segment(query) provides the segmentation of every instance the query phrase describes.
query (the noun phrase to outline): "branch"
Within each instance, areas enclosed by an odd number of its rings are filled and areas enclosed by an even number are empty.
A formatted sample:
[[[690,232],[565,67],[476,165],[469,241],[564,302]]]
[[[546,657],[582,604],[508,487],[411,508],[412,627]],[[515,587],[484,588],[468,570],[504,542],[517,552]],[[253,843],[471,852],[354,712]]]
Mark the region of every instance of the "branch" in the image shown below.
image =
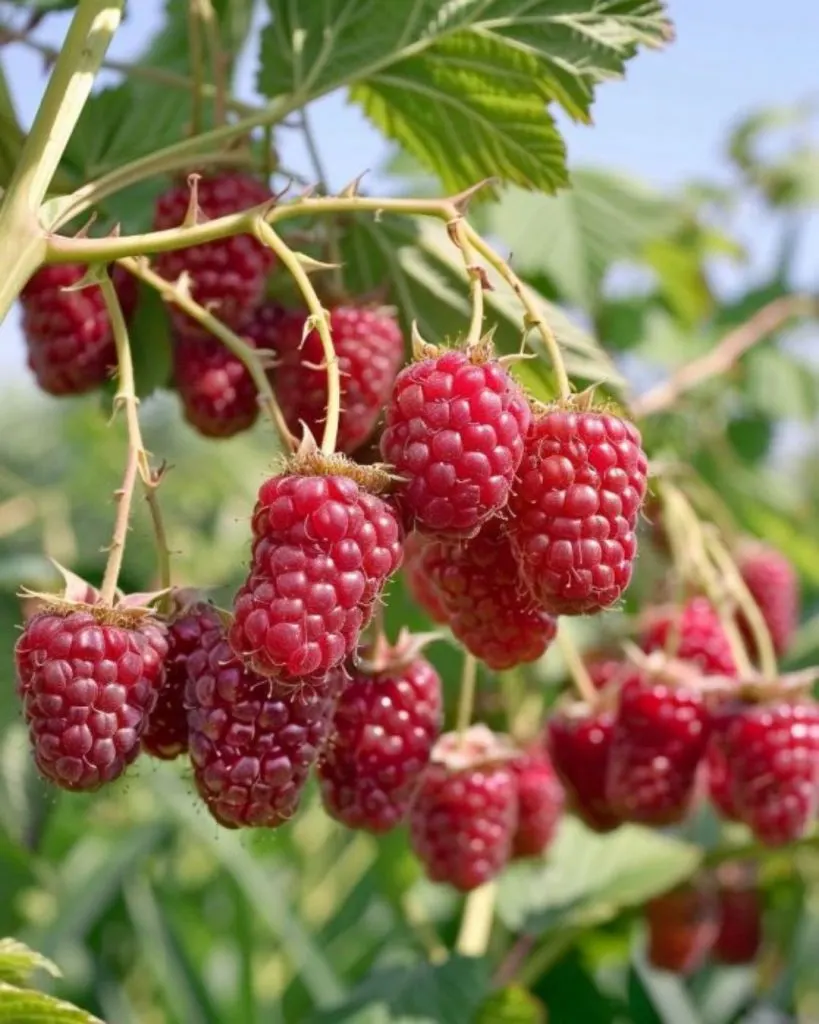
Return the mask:
[[[649,416],[665,410],[674,405],[680,396],[711,378],[729,372],[745,353],[793,318],[815,315],[819,312],[816,300],[804,295],[790,295],[778,298],[763,307],[748,320],[725,335],[710,352],[682,367],[668,380],[658,385],[634,400],[631,409],[635,417]]]

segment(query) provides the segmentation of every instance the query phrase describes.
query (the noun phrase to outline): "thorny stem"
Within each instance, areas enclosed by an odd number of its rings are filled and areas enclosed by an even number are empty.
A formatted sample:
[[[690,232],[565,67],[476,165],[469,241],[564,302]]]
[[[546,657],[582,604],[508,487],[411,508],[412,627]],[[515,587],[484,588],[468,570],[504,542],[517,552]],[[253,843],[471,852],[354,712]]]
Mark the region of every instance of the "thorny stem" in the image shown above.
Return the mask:
[[[337,443],[341,406],[340,372],[331,334],[329,316],[320,301],[299,258],[263,219],[258,219],[253,227],[257,237],[275,253],[280,261],[288,270],[301,292],[310,314],[305,325],[305,333],[314,327],[317,331],[321,342],[327,377],[327,400],[326,417],[320,450],[326,455],[334,454]]]
[[[468,894],[465,904],[455,948],[457,953],[463,956],[480,957],[485,955],[490,941],[497,891],[497,880],[491,880]]]
[[[190,134],[195,137],[201,132],[203,109],[204,60],[202,34],[202,25],[198,0],[187,0],[188,50],[191,78],[193,83]]]
[[[469,726],[472,718],[475,697],[477,670],[477,659],[470,653],[464,650],[464,657],[455,728],[459,734],[463,735]]]
[[[572,681],[581,699],[592,708],[598,703],[598,694],[582,660],[576,646],[565,625],[559,623],[557,633],[557,641],[560,652],[567,666]]]
[[[226,120],[226,97],[227,91],[225,79],[225,71],[227,63],[220,36],[219,26],[211,0],[193,0],[193,5],[196,11],[196,15],[203,29],[208,48],[211,68],[211,78],[214,89],[214,119],[216,126],[222,126]]]
[[[285,451],[295,450],[295,440],[291,435],[272,388],[259,352],[255,350],[179,287],[165,279],[149,268],[146,261],[128,258],[118,261],[125,269],[155,289],[165,301],[173,303],[213,334],[242,362],[253,380],[259,395],[259,401],[263,410],[270,420]]]
[[[717,567],[723,574],[729,589],[746,619],[754,640],[763,676],[770,681],[776,679],[778,671],[777,660],[770,633],[758,605],[748,589],[734,560],[713,529],[705,529],[705,543]]]
[[[472,312],[466,340],[467,347],[473,347],[479,344],[483,331],[484,309],[484,269],[475,264],[475,257],[468,233],[468,227],[463,218],[457,211],[453,211],[457,215],[447,224],[450,235],[462,254],[469,283],[470,299]]]

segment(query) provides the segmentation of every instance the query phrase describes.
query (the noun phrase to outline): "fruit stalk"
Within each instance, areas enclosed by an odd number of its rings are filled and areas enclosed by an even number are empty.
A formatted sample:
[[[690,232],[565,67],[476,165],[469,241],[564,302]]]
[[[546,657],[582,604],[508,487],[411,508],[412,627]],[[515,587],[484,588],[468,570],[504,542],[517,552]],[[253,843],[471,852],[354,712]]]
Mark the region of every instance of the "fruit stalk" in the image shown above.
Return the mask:
[[[456,720],[456,731],[462,736],[471,722],[473,711],[476,685],[477,669],[477,660],[475,656],[465,651]]]
[[[497,882],[493,879],[471,892],[466,900],[456,944],[456,952],[462,956],[480,957],[485,955],[490,941],[497,891]]]
[[[598,696],[597,691],[589,675],[567,626],[565,622],[558,625],[557,636],[557,643],[579,697],[591,708],[596,707]]]
[[[307,324],[316,328],[321,341],[327,376],[327,404],[325,425],[320,449],[324,455],[332,455],[336,449],[341,408],[340,372],[331,334],[329,315],[322,305],[298,257],[262,218],[258,218],[254,225],[254,232],[261,242],[269,247],[288,270],[302,294],[310,314]]]
[[[325,195],[329,192],[328,179],[316,140],[309,121],[306,106],[300,112],[300,126],[309,158],[318,181],[319,188]],[[344,285],[341,269],[342,259],[338,231],[337,219],[330,217],[326,226],[326,237],[328,256],[332,266],[331,274],[333,287],[342,296]]]

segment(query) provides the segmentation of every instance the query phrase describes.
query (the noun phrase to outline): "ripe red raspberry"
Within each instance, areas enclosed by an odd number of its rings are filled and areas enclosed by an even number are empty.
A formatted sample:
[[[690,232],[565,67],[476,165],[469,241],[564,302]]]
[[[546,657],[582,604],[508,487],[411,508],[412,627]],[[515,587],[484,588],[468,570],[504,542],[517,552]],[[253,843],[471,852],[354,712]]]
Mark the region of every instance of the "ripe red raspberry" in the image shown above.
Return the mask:
[[[614,715],[606,710],[593,712],[584,704],[575,704],[554,714],[547,723],[546,742],[554,768],[565,787],[568,807],[591,829],[600,833],[610,832],[621,824],[621,819],[613,810],[607,796],[606,787],[614,724]]]
[[[180,335],[175,340],[173,348],[173,373],[186,421],[204,437],[219,438],[231,437],[252,427],[258,416],[259,408],[257,390],[244,364],[216,338],[191,338]]]
[[[420,565],[438,596],[452,632],[467,650],[495,670],[505,670],[535,660],[542,656],[556,635],[556,620],[537,607],[520,582],[516,563],[512,555],[507,536],[497,519],[486,524],[475,538],[462,542],[431,540],[422,551]]]
[[[511,761],[510,766],[516,778],[518,796],[519,818],[513,841],[513,859],[541,856],[555,837],[563,813],[565,793],[545,750],[533,749]]]
[[[680,822],[687,816],[695,794],[699,766],[704,756],[709,734],[710,720],[703,698],[696,688],[696,677],[686,677],[669,668],[650,672],[635,671],[622,685],[615,719],[607,782],[607,795],[612,806],[623,820],[658,826]]]
[[[275,261],[272,252],[251,235],[238,235],[156,255],[156,272],[173,283],[185,272],[190,276],[191,296],[201,305],[211,309],[217,318],[234,330],[241,330],[249,323],[256,308],[262,301],[266,277]],[[272,197],[268,187],[260,181],[242,172],[233,171],[200,177],[198,184],[198,206],[206,219],[216,219],[266,202]],[[187,213],[191,195],[190,186],[186,182],[175,185],[158,200],[154,218],[154,230],[166,230],[181,226]],[[188,336],[211,337],[209,332],[172,304],[168,310],[177,332]]]
[[[476,888],[497,875],[510,859],[518,815],[517,784],[506,754],[499,755],[495,739],[486,727],[474,726],[461,737],[453,733],[441,737],[423,777],[410,813],[410,840],[412,848],[432,881],[448,883],[464,893]]]
[[[448,615],[437,589],[423,566],[423,552],[431,539],[413,530],[406,537],[404,545],[403,575],[406,588],[413,601],[425,612],[432,622],[439,624],[448,624]]]
[[[36,764],[43,775],[57,785],[68,790],[94,790],[120,776],[139,754],[142,736],[163,680],[167,643],[163,626],[147,614],[134,618],[131,625],[123,612],[121,625],[109,610],[73,610],[67,605],[35,614],[27,623],[15,647],[17,675]]]
[[[718,895],[718,931],[712,951],[715,962],[727,965],[744,965],[753,963],[759,954],[763,937],[763,903],[761,894],[753,883],[720,888]]]
[[[294,815],[309,773],[326,739],[335,701],[344,683],[343,671],[333,672],[320,688],[304,687],[287,696],[274,692],[268,680],[253,673],[231,652],[221,625],[203,633],[199,645],[188,658],[185,703],[188,710],[189,746],[196,787],[214,818],[225,827],[277,827]]]
[[[757,604],[770,634],[776,654],[780,657],[785,654],[799,623],[800,605],[798,576],[791,562],[782,554],[773,548],[760,542],[750,541],[741,546],[737,554],[737,563],[746,586]],[[749,651],[756,654],[756,646],[750,625],[743,616],[739,616],[738,621]]]
[[[360,668],[354,669],[335,710],[330,735],[319,764],[319,776],[324,807],[331,816],[349,827],[378,833],[389,831],[404,819],[441,727],[442,717],[441,681],[432,665],[421,656],[402,656],[400,649],[388,655],[385,669],[368,674]]]
[[[521,388],[499,362],[486,356],[482,350],[471,356],[468,352],[453,350],[409,365],[398,375],[386,415],[386,424],[381,441],[382,456],[406,482],[400,493],[400,501],[409,520],[420,529],[450,537],[473,537],[482,524],[505,507],[512,481],[523,454],[524,439],[531,421],[531,411]]]
[[[253,519],[254,542],[250,574],[234,600],[235,620],[229,634],[232,649],[262,675],[296,679],[330,671],[356,650],[361,630],[367,625],[385,582],[401,564],[401,526],[385,501],[366,491],[347,475],[303,475],[292,472],[266,480],[260,489]],[[325,460],[324,469],[345,468],[339,460]]]
[[[628,662],[623,660],[622,656],[602,652],[588,654],[585,658],[585,668],[594,687],[600,692],[610,685],[618,688],[621,683],[633,673],[633,666]]]
[[[714,944],[718,928],[716,902],[713,890],[702,885],[688,884],[648,901],[645,908],[648,937],[647,960],[656,968],[682,975],[691,974],[703,965]]]
[[[532,424],[510,502],[510,538],[524,580],[540,605],[552,614],[591,614],[613,605],[621,596],[630,582],[637,545],[635,528],[646,489],[647,461],[636,426],[615,416],[596,412],[576,413],[558,410],[545,413]]]
[[[726,760],[720,748],[712,739],[707,748],[704,766],[707,778],[707,786],[708,796],[721,818],[730,821],[736,821],[740,820],[738,812],[733,800],[731,789],[731,777]]]
[[[749,827],[760,842],[769,846],[783,845],[798,839],[813,824],[819,804],[819,707],[811,702],[793,704],[782,702],[767,704],[733,704],[717,711],[714,721],[714,738],[728,766],[730,798],[741,820]]]
[[[21,293],[23,335],[26,341],[29,366],[42,390],[56,396],[83,394],[100,386],[108,380],[117,363],[114,341],[102,291],[95,285],[76,291],[62,290],[77,284],[85,276],[87,268],[81,265],[67,264],[44,267],[34,274]],[[133,315],[137,296],[136,278],[116,266],[112,271],[112,278],[126,319]]]
[[[736,676],[738,671],[727,636],[715,609],[706,597],[694,597],[681,609],[659,610],[649,618],[648,626],[643,635],[641,645],[644,651],[664,650],[673,625],[677,638],[677,647],[672,656],[681,661],[692,662],[706,675]]]
[[[352,453],[364,443],[372,432],[388,398],[404,356],[404,340],[394,314],[383,308],[340,305],[330,309],[330,325],[341,378],[341,410],[337,447],[341,452]],[[283,319],[276,340],[276,389],[280,404],[291,431],[297,436],[302,434],[301,423],[305,423],[315,437],[319,437],[326,417],[327,399],[327,376],[321,340],[317,331],[313,329],[303,341],[306,313],[293,313]]]
[[[168,652],[165,661],[165,679],[159,691],[156,704],[150,715],[142,740],[143,749],[148,754],[161,760],[173,760],[188,749],[188,734],[187,711],[185,707],[185,691],[187,680],[187,661],[199,647],[206,631],[221,627],[221,621],[214,607],[206,602],[200,601],[181,608],[168,624],[167,631]]]

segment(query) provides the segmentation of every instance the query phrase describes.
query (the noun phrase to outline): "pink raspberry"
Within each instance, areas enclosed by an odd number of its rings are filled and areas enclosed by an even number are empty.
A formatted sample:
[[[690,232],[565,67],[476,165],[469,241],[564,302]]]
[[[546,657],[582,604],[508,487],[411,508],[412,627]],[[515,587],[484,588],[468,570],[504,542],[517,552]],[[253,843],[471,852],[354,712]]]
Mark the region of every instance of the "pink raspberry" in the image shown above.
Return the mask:
[[[164,628],[148,614],[134,619],[133,625],[112,625],[109,610],[72,610],[67,606],[37,613],[27,623],[15,646],[17,677],[37,767],[44,776],[63,789],[91,791],[119,777],[140,753],[141,739],[163,681],[167,643]]]
[[[512,481],[523,454],[524,439],[531,420],[531,412],[523,391],[501,364],[482,352],[473,354],[454,350],[411,364],[398,374],[386,415],[386,426],[381,439],[382,456],[405,481],[399,497],[406,516],[420,529],[449,537],[469,537],[506,506]]]
[[[387,579],[400,567],[402,553],[400,524],[386,502],[361,488],[352,478],[342,475],[303,475],[293,472],[269,479],[261,486],[253,518],[254,541],[250,574],[234,600],[235,620],[229,635],[232,649],[261,675],[295,679],[324,674],[339,665],[356,650],[361,631],[370,621],[375,603]]]
[[[576,413],[554,409],[532,423],[509,505],[509,536],[524,579],[538,603],[551,614],[593,614],[618,602],[630,582],[637,545],[635,531],[647,483],[647,461],[636,426],[618,417],[597,412]]]
[[[706,675],[736,676],[738,671],[727,636],[717,613],[706,597],[694,597],[680,610],[657,610],[642,637],[641,645],[644,651],[665,650],[673,625],[677,638],[677,645],[673,655],[676,659],[694,663]]]

